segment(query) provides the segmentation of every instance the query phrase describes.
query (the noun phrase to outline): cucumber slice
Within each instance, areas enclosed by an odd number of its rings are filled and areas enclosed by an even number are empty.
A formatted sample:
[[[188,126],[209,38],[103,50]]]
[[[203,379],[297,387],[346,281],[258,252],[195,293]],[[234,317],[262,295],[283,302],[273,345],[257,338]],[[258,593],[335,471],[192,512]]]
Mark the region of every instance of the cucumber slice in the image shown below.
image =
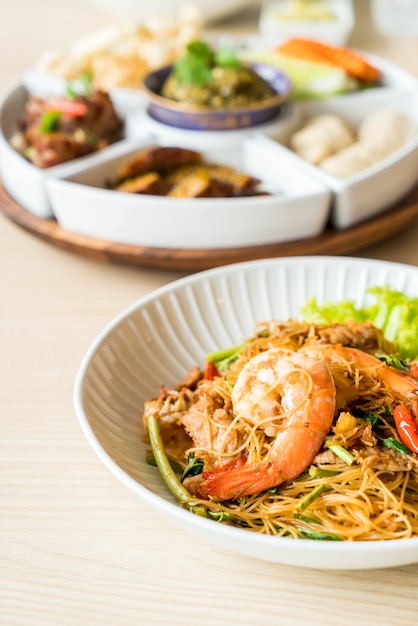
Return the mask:
[[[288,75],[292,83],[291,98],[296,99],[321,98],[353,91],[360,88],[359,82],[355,79],[351,77],[342,69],[327,64],[310,62],[297,59],[278,53],[273,52],[252,50],[248,49],[240,53],[241,61],[266,63],[275,66]]]

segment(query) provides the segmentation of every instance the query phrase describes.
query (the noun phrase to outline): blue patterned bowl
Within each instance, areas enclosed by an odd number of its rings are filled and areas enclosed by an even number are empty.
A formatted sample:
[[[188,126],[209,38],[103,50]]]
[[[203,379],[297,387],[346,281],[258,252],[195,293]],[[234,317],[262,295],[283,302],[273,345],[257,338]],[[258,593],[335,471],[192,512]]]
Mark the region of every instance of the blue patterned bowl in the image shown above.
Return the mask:
[[[162,96],[161,91],[162,87],[172,70],[172,66],[166,66],[151,73],[144,79],[144,87],[149,99],[148,114],[155,120],[173,127],[195,130],[209,131],[222,130],[231,130],[256,126],[272,120],[278,118],[285,109],[285,103],[291,88],[290,78],[276,68],[266,64],[254,63],[249,66],[266,81],[274,91],[276,95],[257,103],[253,103],[245,106],[216,109],[211,107],[178,102]]]

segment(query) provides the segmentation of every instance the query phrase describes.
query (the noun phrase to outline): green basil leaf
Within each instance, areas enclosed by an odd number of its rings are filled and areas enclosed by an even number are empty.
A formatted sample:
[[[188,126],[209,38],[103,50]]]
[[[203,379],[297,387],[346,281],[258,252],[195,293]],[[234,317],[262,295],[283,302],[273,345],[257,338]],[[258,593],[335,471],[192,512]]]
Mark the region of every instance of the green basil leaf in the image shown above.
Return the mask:
[[[379,353],[375,353],[375,357],[377,358],[389,366],[404,372],[409,372],[410,368],[409,362],[400,358],[400,357],[394,354],[388,355]]]
[[[393,449],[403,454],[408,454],[409,456],[410,452],[409,449],[403,444],[397,440],[393,438],[379,438],[380,442],[386,447],[389,449]]]
[[[372,425],[373,428],[378,422],[379,418],[377,414],[371,412],[366,414],[363,417],[364,420]]]
[[[195,476],[203,472],[204,464],[202,460],[196,458],[194,454],[190,454],[188,457],[187,464],[183,471],[181,478],[182,483],[186,477]]]
[[[40,125],[40,131],[42,135],[47,135],[53,132],[57,129],[58,121],[61,115],[61,111],[47,111],[42,114]]]
[[[92,78],[92,74],[89,72],[83,72],[76,80],[67,82],[65,91],[68,98],[73,100],[81,96],[90,95],[93,91]]]

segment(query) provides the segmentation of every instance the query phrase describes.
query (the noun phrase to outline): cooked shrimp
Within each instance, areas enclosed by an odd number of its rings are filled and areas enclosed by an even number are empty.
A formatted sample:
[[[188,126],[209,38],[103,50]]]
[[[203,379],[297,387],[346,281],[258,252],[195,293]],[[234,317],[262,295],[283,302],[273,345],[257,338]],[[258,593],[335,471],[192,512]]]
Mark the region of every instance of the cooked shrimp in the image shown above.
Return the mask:
[[[328,365],[307,355],[280,348],[272,348],[252,358],[242,369],[232,392],[233,411],[237,417],[264,430],[268,436],[274,435],[267,457],[257,462],[248,461],[245,465],[233,469],[223,467],[203,474],[204,482],[199,490],[202,495],[220,500],[236,499],[240,496],[254,494],[293,479],[300,475],[311,463],[321,447],[333,421],[335,410],[335,385]]]
[[[374,356],[368,353],[358,349],[339,345],[312,345],[301,348],[301,351],[309,356],[318,358],[332,364],[345,363],[364,368],[375,373],[378,378],[391,388],[395,395],[401,399],[418,400],[418,381],[411,376],[394,368],[389,366]]]
[[[345,363],[367,369],[392,390],[394,396],[401,403],[395,408],[394,415],[397,431],[402,442],[413,452],[418,453],[418,423],[417,419],[418,413],[418,380],[413,376],[416,369],[412,368],[412,376],[387,365],[372,355],[357,349],[338,345],[329,345],[325,346],[313,345],[302,349],[304,353],[323,359],[330,364]],[[408,434],[404,433],[409,429]]]

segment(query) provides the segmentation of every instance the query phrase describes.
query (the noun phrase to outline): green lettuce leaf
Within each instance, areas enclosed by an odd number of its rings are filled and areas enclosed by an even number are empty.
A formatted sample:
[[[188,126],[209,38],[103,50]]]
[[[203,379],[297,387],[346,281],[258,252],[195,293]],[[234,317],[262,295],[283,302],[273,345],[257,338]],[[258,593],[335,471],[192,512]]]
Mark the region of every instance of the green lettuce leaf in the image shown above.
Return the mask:
[[[374,325],[382,330],[386,339],[398,345],[399,350],[404,357],[414,360],[418,358],[418,297],[409,297],[399,291],[393,289],[388,286],[374,287],[368,289],[368,293],[373,294],[375,298],[375,303],[368,307],[362,308],[356,308],[354,302],[347,300],[337,303],[327,302],[320,306],[315,298],[310,299],[301,310],[301,314],[306,321],[313,323],[320,323],[343,322],[351,319],[360,322],[370,320]]]

